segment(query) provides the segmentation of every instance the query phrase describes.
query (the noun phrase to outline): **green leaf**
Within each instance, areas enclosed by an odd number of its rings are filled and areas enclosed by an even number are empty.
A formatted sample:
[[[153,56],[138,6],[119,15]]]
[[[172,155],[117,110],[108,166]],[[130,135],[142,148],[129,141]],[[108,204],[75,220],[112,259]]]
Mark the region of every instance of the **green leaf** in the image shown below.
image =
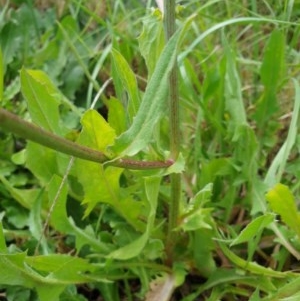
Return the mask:
[[[42,185],[46,185],[51,179],[53,175],[58,173],[57,152],[45,147],[39,145],[35,143],[28,141],[27,143],[25,157],[26,155],[26,166],[34,175],[40,181]],[[43,161],[43,164],[39,163]]]
[[[199,272],[205,277],[209,277],[213,272],[216,268],[216,264],[213,257],[213,251],[215,250],[214,235],[214,231],[209,229],[205,229],[196,230],[196,231],[192,233],[192,247],[193,257],[196,266]]]
[[[105,103],[108,107],[108,122],[110,126],[114,129],[117,135],[119,135],[126,130],[126,116],[125,111],[123,106],[119,100],[113,97],[112,97]]]
[[[117,282],[113,283],[107,283],[99,282],[101,283],[97,283],[97,287],[100,291],[101,297],[106,301],[120,301],[120,296],[119,292],[118,283]]]
[[[296,292],[295,294],[287,296],[287,297],[280,299],[280,301],[298,301],[300,298],[300,292]]]
[[[300,218],[298,214],[297,208],[294,197],[288,187],[282,184],[278,183],[266,194],[266,198],[269,203],[271,208],[275,213],[279,214],[283,222],[287,225],[294,231],[295,231],[300,238]]]
[[[18,52],[22,52],[20,48],[22,44],[25,45],[24,39],[27,35],[22,31],[14,20],[22,18],[22,15],[27,8],[23,5],[22,8],[11,17],[11,21],[6,23],[0,30],[0,44],[2,48],[3,61],[5,65],[7,65],[12,62],[14,58]],[[28,26],[32,21],[25,20],[26,25],[24,24],[27,28],[25,29],[29,29],[28,33],[30,32],[30,28]],[[1,16],[4,18],[6,16]]]
[[[115,137],[115,131],[96,110],[89,110],[82,116],[81,123],[83,127],[78,140],[79,143],[103,152],[108,156],[113,155],[107,151],[107,146],[113,144]]]
[[[123,92],[125,89],[128,94],[128,99],[127,110],[129,119],[131,123],[138,110],[140,104],[140,100],[139,91],[136,79],[134,74],[127,62],[120,52],[112,48],[113,67],[115,71],[114,74],[119,77],[119,79]]]
[[[257,288],[253,294],[252,294],[250,299],[248,300],[251,301],[261,301],[260,294],[260,292],[258,288]]]
[[[255,22],[262,23],[276,23],[274,24],[282,23],[281,21],[274,19],[266,18],[258,17],[260,18],[252,17],[243,17],[239,18],[234,18],[220,22],[220,23],[214,25],[214,26],[210,27],[202,33],[188,46],[186,50],[182,52],[179,56],[179,60],[180,62],[190,54],[194,49],[200,43],[209,35],[218,30],[237,23],[257,23]],[[215,3],[212,1],[206,4],[210,5]],[[205,6],[204,4],[203,7]]]
[[[119,182],[120,177],[123,172],[123,169],[109,166],[105,168],[103,165],[77,159],[75,165],[75,167],[79,183],[81,184],[85,193],[84,197],[83,204],[87,205],[85,216],[89,215],[95,206],[99,203],[105,203],[110,205],[132,225],[136,228],[141,228],[138,226],[141,222],[137,218],[141,210],[142,204],[136,202],[131,198],[121,192]],[[83,128],[78,139],[78,143],[102,151],[111,157],[111,153],[106,150],[107,145],[112,144],[115,136],[115,132],[103,118],[94,110],[88,110],[82,118],[82,122]]]
[[[154,224],[157,205],[157,201],[159,189],[161,178],[159,177],[150,177],[145,179],[145,186],[146,194],[148,202],[150,209],[148,217],[146,231],[138,238],[131,243],[117,250],[112,252],[108,257],[120,260],[127,260],[133,258],[137,256],[141,253],[149,239],[150,234]]]
[[[66,64],[62,70],[62,75],[64,83],[64,91],[68,97],[72,99],[74,98],[76,90],[81,83],[84,75],[85,75],[96,90],[100,89],[98,82],[96,81],[90,73],[88,67],[88,60],[89,56],[92,56],[91,49],[97,46],[93,43],[92,45],[88,45],[85,40],[79,28],[78,23],[75,17],[70,15],[66,15],[61,22],[57,22],[59,29],[58,35],[56,37],[60,47],[59,51],[64,60]],[[68,53],[68,58],[64,58],[67,51]],[[88,39],[90,43],[93,40]],[[58,68],[55,65],[54,68]]]
[[[106,244],[100,241],[95,236],[91,231],[80,229],[82,228],[77,227],[72,218],[67,216],[66,204],[67,198],[67,187],[65,182],[62,188],[61,186],[60,188],[62,179],[57,176],[53,176],[53,178],[49,184],[49,200],[51,205],[56,198],[56,202],[56,203],[52,212],[50,222],[53,227],[57,230],[63,233],[72,234],[76,237],[76,245],[79,252],[83,245],[87,244],[93,249],[101,253],[107,253],[110,249]],[[55,197],[58,191],[60,191],[58,198]]]
[[[4,215],[4,212],[1,212],[0,215],[0,252],[3,253],[7,253],[7,250],[5,238],[3,230],[2,220]]]
[[[184,215],[186,216],[196,211],[200,208],[204,206],[211,198],[213,186],[212,183],[209,183],[202,189],[198,192],[196,194],[189,202],[184,210]]]
[[[26,159],[26,166],[39,180],[43,185],[47,185],[51,179],[54,174],[63,174],[67,168],[69,161],[69,156],[61,153],[59,153],[53,150],[35,143],[28,141],[27,143],[25,155]],[[41,161],[44,164],[40,164]]]
[[[138,218],[144,205],[143,202],[136,202],[133,197],[127,194],[125,189],[120,189],[120,185],[119,182],[123,169],[111,167],[104,168],[102,165],[80,160],[77,160],[76,165],[76,170],[79,183],[81,184],[85,193],[83,204],[88,205],[84,216],[87,216],[96,205],[100,203],[106,203],[113,207],[116,212],[126,219],[128,223],[136,229],[144,229],[143,224]]]
[[[225,103],[226,109],[230,116],[230,121],[233,133],[235,137],[237,131],[239,127],[247,124],[246,114],[242,97],[242,90],[241,86],[240,77],[236,68],[235,55],[233,51],[230,47],[227,40],[224,38],[224,42],[226,58],[226,68],[224,88],[225,90]]]
[[[89,215],[93,208],[99,203],[104,203],[109,204],[116,208],[118,212],[122,212],[122,208],[117,208],[121,205],[119,201],[120,189],[119,180],[122,173],[123,173],[123,169],[119,168],[111,167],[104,168],[102,165],[84,161],[78,160],[76,164],[77,173],[79,181],[83,187],[85,193],[84,197],[83,204],[87,205],[85,216]]]
[[[259,149],[256,134],[252,128],[248,125],[242,125],[235,128],[235,137],[233,137],[234,157],[236,161],[240,164],[242,168],[240,173],[251,183],[257,174],[257,160]]]
[[[39,296],[39,300],[44,301],[58,301],[58,298],[68,282],[69,281],[59,281],[55,279],[48,279],[44,277],[39,274],[28,265],[25,261],[26,257],[26,253],[19,253],[17,254],[0,254],[0,270],[3,271],[5,270],[5,273],[0,273],[0,283],[7,285],[16,285],[25,287],[30,288],[35,288]]]
[[[3,88],[4,82],[4,64],[3,60],[2,51],[0,47],[0,103],[3,99],[3,95],[4,87]]]
[[[274,214],[269,213],[264,214],[266,215],[260,216],[251,221],[241,232],[233,241],[230,245],[231,246],[250,241],[251,240],[256,236],[263,231],[263,229],[273,222],[274,218]]]
[[[43,272],[49,273],[47,277],[59,281],[71,283],[82,283],[87,282],[87,278],[85,275],[86,272],[92,272],[95,270],[95,266],[94,266],[84,259],[64,254],[49,254],[51,255],[46,255],[26,257],[25,262],[29,264],[33,268],[38,271]]]
[[[280,182],[281,178],[286,166],[287,161],[290,155],[292,149],[296,141],[298,133],[298,123],[300,107],[300,87],[298,81],[295,79],[293,79],[295,90],[295,97],[293,110],[290,124],[287,137],[280,149],[273,160],[271,165],[268,170],[267,174],[264,181],[271,188],[276,182]]]
[[[164,46],[165,40],[163,27],[162,16],[161,12],[157,8],[153,13],[147,16],[143,20],[143,29],[141,34],[138,38],[139,46],[141,53],[145,60],[147,66],[148,72],[148,79],[150,79],[155,69],[156,64],[158,60]]]
[[[21,71],[21,80],[22,92],[27,100],[29,112],[34,123],[46,129],[59,135],[64,135],[64,127],[60,125],[59,106],[63,97],[47,76],[42,71],[26,70],[23,68]],[[47,184],[50,180],[53,174],[58,174],[63,173],[68,162],[68,157],[62,154],[58,154],[52,150],[38,145],[34,143],[28,142],[26,150],[26,165],[43,184]],[[40,162],[44,162],[44,164],[40,164]]]
[[[215,178],[218,176],[222,176],[227,175],[232,173],[232,168],[230,160],[227,158],[214,158],[210,160],[210,161],[202,163],[202,168],[200,176],[199,183],[200,187],[203,187],[210,183],[214,182]]]
[[[165,113],[166,103],[168,91],[168,81],[169,73],[175,63],[178,45],[181,34],[181,30],[178,30],[169,41],[165,47],[158,61],[154,72],[147,86],[142,102],[130,128],[120,136],[117,139],[115,144],[112,148],[113,151],[117,153],[118,157],[122,157],[126,155],[132,156],[144,148],[151,139],[156,124]]]
[[[288,282],[284,285],[276,289],[276,292],[272,293],[271,296],[266,297],[261,300],[264,301],[298,301],[300,296],[299,290],[300,284],[300,277],[298,276],[297,278],[292,280]]]
[[[17,165],[21,165],[25,164],[26,159],[25,157],[26,151],[27,150],[23,149],[21,151],[14,153],[11,157],[12,162]]]
[[[185,217],[179,227],[180,228],[185,231],[194,231],[200,229],[212,229],[213,219],[212,221],[211,212],[214,210],[211,208],[199,208],[194,212]]]
[[[256,118],[259,126],[261,129],[271,116],[277,111],[278,107],[278,102],[276,98],[276,92],[279,84],[284,72],[285,66],[285,38],[281,31],[277,30],[274,30],[271,35],[267,45],[265,49],[264,56],[260,72],[261,80],[265,88],[263,96],[259,103],[258,102],[256,112]]]
[[[6,288],[5,293],[6,297],[8,301],[26,301],[31,299],[30,294],[31,296],[31,290],[27,288],[21,287],[10,286]]]
[[[213,288],[214,287],[222,287],[223,284],[227,287],[229,283],[238,284],[236,283],[241,283],[241,284],[245,283],[254,287],[258,287],[264,291],[267,292],[276,290],[277,288],[274,286],[269,278],[262,275],[244,275],[238,270],[234,269],[230,269],[218,268],[212,274],[207,281],[198,288],[196,292],[183,299],[182,301],[192,301],[196,300],[199,295],[205,291]]]
[[[55,96],[58,94],[57,90],[45,73],[41,71],[27,70],[23,68],[21,71],[21,90],[28,103],[28,108],[33,122],[47,130],[60,135],[62,134],[62,129],[60,125],[60,119],[59,112],[58,108],[60,103]]]
[[[20,91],[20,79],[18,75],[16,78],[10,81],[10,83],[6,84],[3,93],[3,100],[6,101],[14,99],[14,98]]]
[[[49,207],[53,206],[53,202],[55,202],[54,208],[51,217],[50,222],[55,229],[64,233],[69,233],[72,229],[67,218],[66,206],[67,192],[67,187],[65,183],[61,186],[62,179],[57,175],[53,175],[51,180],[48,185],[48,191]],[[59,195],[58,193],[59,190]]]
[[[279,278],[285,278],[292,274],[292,272],[282,272],[274,270],[268,267],[267,268],[254,262],[252,262],[245,260],[234,253],[221,241],[219,241],[219,245],[222,251],[227,258],[238,267],[250,272],[250,273],[255,274],[262,275],[270,277]]]
[[[261,80],[265,87],[270,90],[276,91],[279,82],[283,74],[284,68],[285,43],[285,37],[281,30],[275,29],[272,33],[264,51],[264,55],[260,71]]]
[[[13,187],[13,185],[4,177],[0,175],[0,180],[11,195],[14,199],[16,201],[22,206],[25,208],[30,209],[38,196],[40,191],[39,189],[21,189]]]
[[[43,232],[42,219],[42,205],[45,195],[44,190],[41,190],[35,201],[29,214],[29,228],[32,235],[37,241],[41,241],[41,245],[43,249],[43,253],[45,254],[49,253],[49,250],[46,239]]]
[[[182,229],[185,231],[194,231],[200,229],[212,229],[213,221],[211,215],[212,208],[203,208],[205,204],[211,199],[212,191],[212,187],[213,187],[211,183],[209,183],[192,198],[183,210],[182,219],[181,223],[178,228]]]

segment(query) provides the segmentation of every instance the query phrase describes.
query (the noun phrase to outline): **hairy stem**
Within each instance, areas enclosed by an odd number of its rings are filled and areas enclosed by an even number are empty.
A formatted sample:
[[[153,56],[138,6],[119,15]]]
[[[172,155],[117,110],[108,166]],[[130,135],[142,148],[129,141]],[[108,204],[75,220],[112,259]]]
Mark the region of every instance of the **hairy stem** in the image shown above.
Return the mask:
[[[177,63],[176,61],[170,73],[169,80],[169,109],[170,131],[170,145],[171,159],[175,161],[179,155],[180,145],[180,132],[179,107],[178,84]],[[171,174],[171,197],[169,209],[168,231],[166,248],[167,254],[167,263],[171,266],[173,259],[173,250],[176,240],[176,233],[172,230],[177,226],[177,222],[179,213],[179,209],[181,190],[181,174]],[[175,32],[175,0],[166,0],[164,3],[164,22],[166,39],[169,40]]]
[[[106,163],[112,166],[137,170],[146,169],[153,169],[166,168],[172,165],[174,161],[170,159],[166,161],[139,161],[128,159],[120,159],[113,161],[101,152],[76,143],[54,134],[20,118],[18,116],[0,108],[0,127],[25,139],[30,140],[39,144],[60,152],[82,159],[99,163]]]

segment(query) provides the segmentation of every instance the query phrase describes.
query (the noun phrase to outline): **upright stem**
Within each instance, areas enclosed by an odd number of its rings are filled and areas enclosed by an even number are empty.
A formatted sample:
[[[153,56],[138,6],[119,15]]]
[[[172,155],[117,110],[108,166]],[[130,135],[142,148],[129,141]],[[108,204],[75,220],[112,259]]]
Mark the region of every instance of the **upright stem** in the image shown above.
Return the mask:
[[[170,131],[170,145],[171,159],[175,161],[179,155],[180,145],[180,131],[179,108],[178,81],[177,66],[177,62],[176,61],[170,73],[169,82],[169,109]],[[181,191],[181,174],[171,174],[171,197],[169,209],[168,231],[166,248],[167,256],[167,262],[170,266],[173,261],[174,249],[176,238],[176,233],[172,230],[176,229],[179,212],[179,208]],[[164,0],[164,22],[166,39],[169,40],[175,32],[175,22],[176,18],[175,13],[175,0]]]

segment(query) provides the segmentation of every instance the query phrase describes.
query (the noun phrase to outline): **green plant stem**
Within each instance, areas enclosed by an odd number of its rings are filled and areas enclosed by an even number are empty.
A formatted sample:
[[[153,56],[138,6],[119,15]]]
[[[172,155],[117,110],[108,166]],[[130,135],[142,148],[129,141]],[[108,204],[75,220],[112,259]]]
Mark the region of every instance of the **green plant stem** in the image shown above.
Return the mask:
[[[180,131],[179,108],[177,61],[175,63],[170,73],[169,80],[169,109],[170,131],[170,147],[171,159],[175,161],[179,155],[180,147]],[[173,261],[173,251],[176,241],[176,234],[173,230],[176,228],[178,219],[181,190],[181,174],[171,174],[170,178],[171,182],[171,197],[169,209],[168,231],[166,248],[167,256],[167,264],[171,265]],[[175,23],[176,19],[175,12],[175,0],[164,1],[164,21],[166,40],[169,40],[175,32]]]
[[[137,170],[166,168],[172,165],[175,162],[171,159],[166,161],[138,161],[130,159],[122,159],[113,160],[101,152],[76,143],[56,135],[22,119],[16,115],[0,108],[0,127],[17,135],[23,138],[37,143],[57,151],[82,159],[99,163],[105,163],[112,166]]]

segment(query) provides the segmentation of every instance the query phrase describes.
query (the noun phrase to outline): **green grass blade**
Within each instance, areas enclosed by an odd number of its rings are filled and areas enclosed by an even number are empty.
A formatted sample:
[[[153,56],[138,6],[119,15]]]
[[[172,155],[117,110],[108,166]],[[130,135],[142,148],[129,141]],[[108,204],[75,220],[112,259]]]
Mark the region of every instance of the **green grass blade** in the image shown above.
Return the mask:
[[[236,67],[235,56],[234,52],[230,47],[227,40],[224,38],[225,49],[226,61],[225,86],[225,104],[227,112],[230,114],[230,122],[232,125],[232,129],[234,132],[234,136],[238,135],[239,127],[247,124],[246,114],[245,110],[241,90],[242,90],[241,85],[241,81]]]
[[[220,29],[233,24],[244,23],[251,23],[255,22],[262,23],[285,24],[292,25],[292,24],[297,25],[297,23],[287,22],[277,20],[273,19],[263,18],[245,17],[242,17],[240,18],[236,18],[224,21],[213,26],[204,32],[195,39],[193,43],[190,44],[188,48],[179,55],[179,60],[180,62],[192,52],[198,45],[204,39],[209,35],[214,32]]]
[[[103,68],[104,63],[109,55],[111,51],[112,46],[113,45],[109,44],[103,50],[99,58],[96,63],[91,76],[92,76],[93,82],[91,82],[90,80],[87,93],[87,97],[86,108],[91,108],[93,92],[94,88],[94,84],[93,83],[97,78],[100,72],[101,68]]]
[[[74,35],[78,38],[79,42],[81,40],[77,32],[72,28],[73,24],[73,19],[70,17],[65,19],[62,23],[58,23],[58,25],[65,40],[71,51],[74,55],[78,62],[78,63],[84,72],[86,76],[89,80],[92,85],[93,83],[93,86],[95,90],[99,90],[101,88],[100,87],[97,81],[93,78],[88,69],[85,62],[84,61],[77,49],[73,41],[70,37],[69,34]],[[88,53],[89,48],[85,47]]]
[[[299,84],[297,80],[293,79],[293,81],[295,88],[295,99],[291,122],[289,128],[288,134],[286,139],[279,151],[273,160],[271,165],[268,171],[264,181],[269,187],[273,186],[281,180],[288,158],[293,147],[296,141],[298,130],[298,124],[300,105],[300,88]]]

